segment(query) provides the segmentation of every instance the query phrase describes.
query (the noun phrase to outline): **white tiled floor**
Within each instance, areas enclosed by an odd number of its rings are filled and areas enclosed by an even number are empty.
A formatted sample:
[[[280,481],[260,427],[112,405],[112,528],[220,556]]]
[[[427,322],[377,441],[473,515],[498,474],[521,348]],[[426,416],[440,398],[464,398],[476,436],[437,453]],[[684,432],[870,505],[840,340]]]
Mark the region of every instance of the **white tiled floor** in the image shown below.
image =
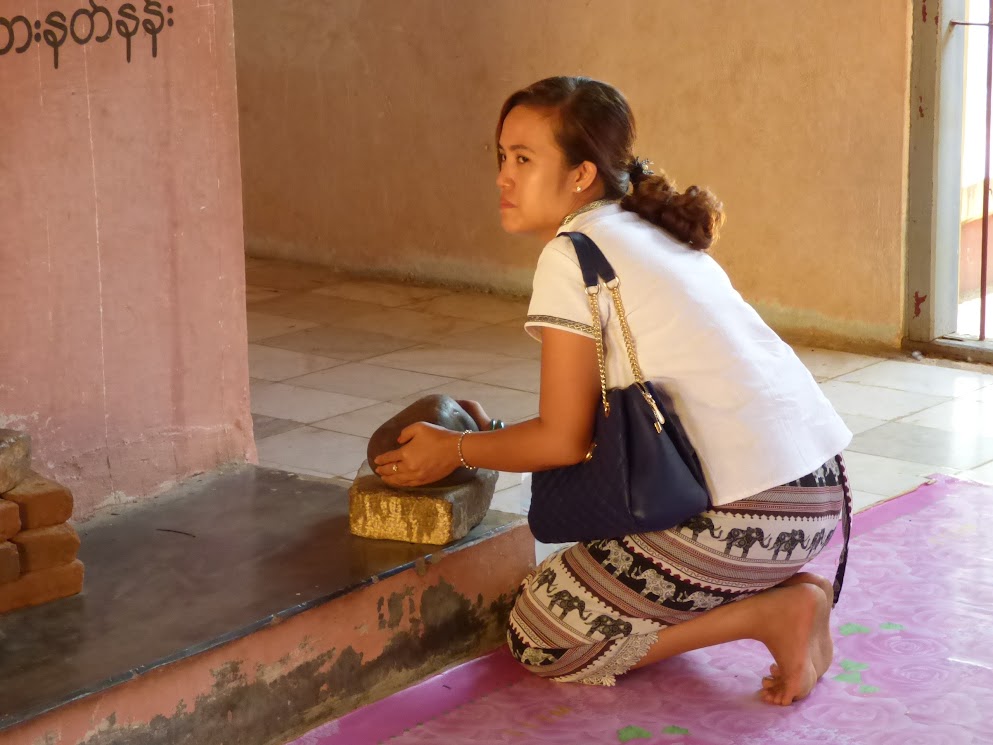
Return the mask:
[[[351,478],[364,460],[367,438],[381,424],[423,393],[443,391],[459,398],[478,398],[492,415],[514,422],[537,413],[540,346],[522,331],[527,300],[341,277],[329,270],[280,262],[248,259],[249,360],[259,456],[261,463],[311,475]],[[858,510],[912,490],[939,472],[993,484],[993,368],[963,368],[929,360],[891,359],[799,347],[796,351],[856,435],[846,457]],[[493,508],[525,513],[529,500],[528,484],[515,474],[501,476]]]

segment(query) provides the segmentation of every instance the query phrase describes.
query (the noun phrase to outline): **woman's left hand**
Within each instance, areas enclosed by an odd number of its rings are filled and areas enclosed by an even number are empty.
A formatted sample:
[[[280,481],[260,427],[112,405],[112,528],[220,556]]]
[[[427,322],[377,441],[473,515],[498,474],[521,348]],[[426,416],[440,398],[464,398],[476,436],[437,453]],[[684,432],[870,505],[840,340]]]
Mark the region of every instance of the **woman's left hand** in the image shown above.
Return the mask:
[[[457,443],[460,433],[435,425],[424,422],[418,422],[403,429],[398,439],[403,447],[382,454],[375,459],[376,471],[386,483],[392,486],[411,487],[432,483],[448,475],[461,465],[458,455]]]

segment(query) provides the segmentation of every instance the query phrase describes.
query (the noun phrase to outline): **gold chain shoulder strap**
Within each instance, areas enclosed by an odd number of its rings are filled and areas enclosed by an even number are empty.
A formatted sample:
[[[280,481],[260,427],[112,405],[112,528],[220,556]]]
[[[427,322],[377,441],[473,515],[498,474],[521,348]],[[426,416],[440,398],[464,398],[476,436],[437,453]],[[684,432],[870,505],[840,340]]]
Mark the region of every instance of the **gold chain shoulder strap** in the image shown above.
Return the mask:
[[[655,419],[655,428],[660,434],[665,420],[644,383],[644,378],[637,356],[634,341],[626,317],[619,291],[619,278],[615,278],[605,285],[611,293],[621,328],[630,368],[643,397],[651,408]],[[600,283],[594,288],[586,288],[591,312],[598,362],[602,399],[605,415],[609,417],[610,411],[607,393],[603,331],[600,318],[598,299],[600,288]]]

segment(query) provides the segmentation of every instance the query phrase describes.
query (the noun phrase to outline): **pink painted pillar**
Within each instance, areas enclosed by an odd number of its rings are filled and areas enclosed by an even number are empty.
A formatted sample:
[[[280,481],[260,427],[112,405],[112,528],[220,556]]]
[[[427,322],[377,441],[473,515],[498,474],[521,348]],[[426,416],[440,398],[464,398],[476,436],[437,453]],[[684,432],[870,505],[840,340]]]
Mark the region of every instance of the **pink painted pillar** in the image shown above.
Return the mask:
[[[85,518],[104,503],[145,498],[183,477],[225,462],[255,459],[248,400],[244,287],[244,265],[233,26],[230,0],[137,0],[130,4],[92,0],[3,0],[0,11],[0,425],[28,431],[33,439],[35,469],[69,486],[76,498],[76,519]]]

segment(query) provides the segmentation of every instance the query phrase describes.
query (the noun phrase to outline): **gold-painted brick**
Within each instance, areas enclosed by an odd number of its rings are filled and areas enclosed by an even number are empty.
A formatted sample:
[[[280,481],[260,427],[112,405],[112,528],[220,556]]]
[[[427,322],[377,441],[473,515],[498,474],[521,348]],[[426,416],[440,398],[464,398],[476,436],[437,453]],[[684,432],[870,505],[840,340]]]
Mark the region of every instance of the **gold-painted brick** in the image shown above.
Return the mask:
[[[479,470],[471,481],[456,486],[409,489],[400,489],[388,486],[366,466],[362,467],[349,490],[350,504],[350,529],[353,534],[365,537],[437,545],[443,545],[463,537],[485,517],[492,499],[498,474],[494,471]]]

